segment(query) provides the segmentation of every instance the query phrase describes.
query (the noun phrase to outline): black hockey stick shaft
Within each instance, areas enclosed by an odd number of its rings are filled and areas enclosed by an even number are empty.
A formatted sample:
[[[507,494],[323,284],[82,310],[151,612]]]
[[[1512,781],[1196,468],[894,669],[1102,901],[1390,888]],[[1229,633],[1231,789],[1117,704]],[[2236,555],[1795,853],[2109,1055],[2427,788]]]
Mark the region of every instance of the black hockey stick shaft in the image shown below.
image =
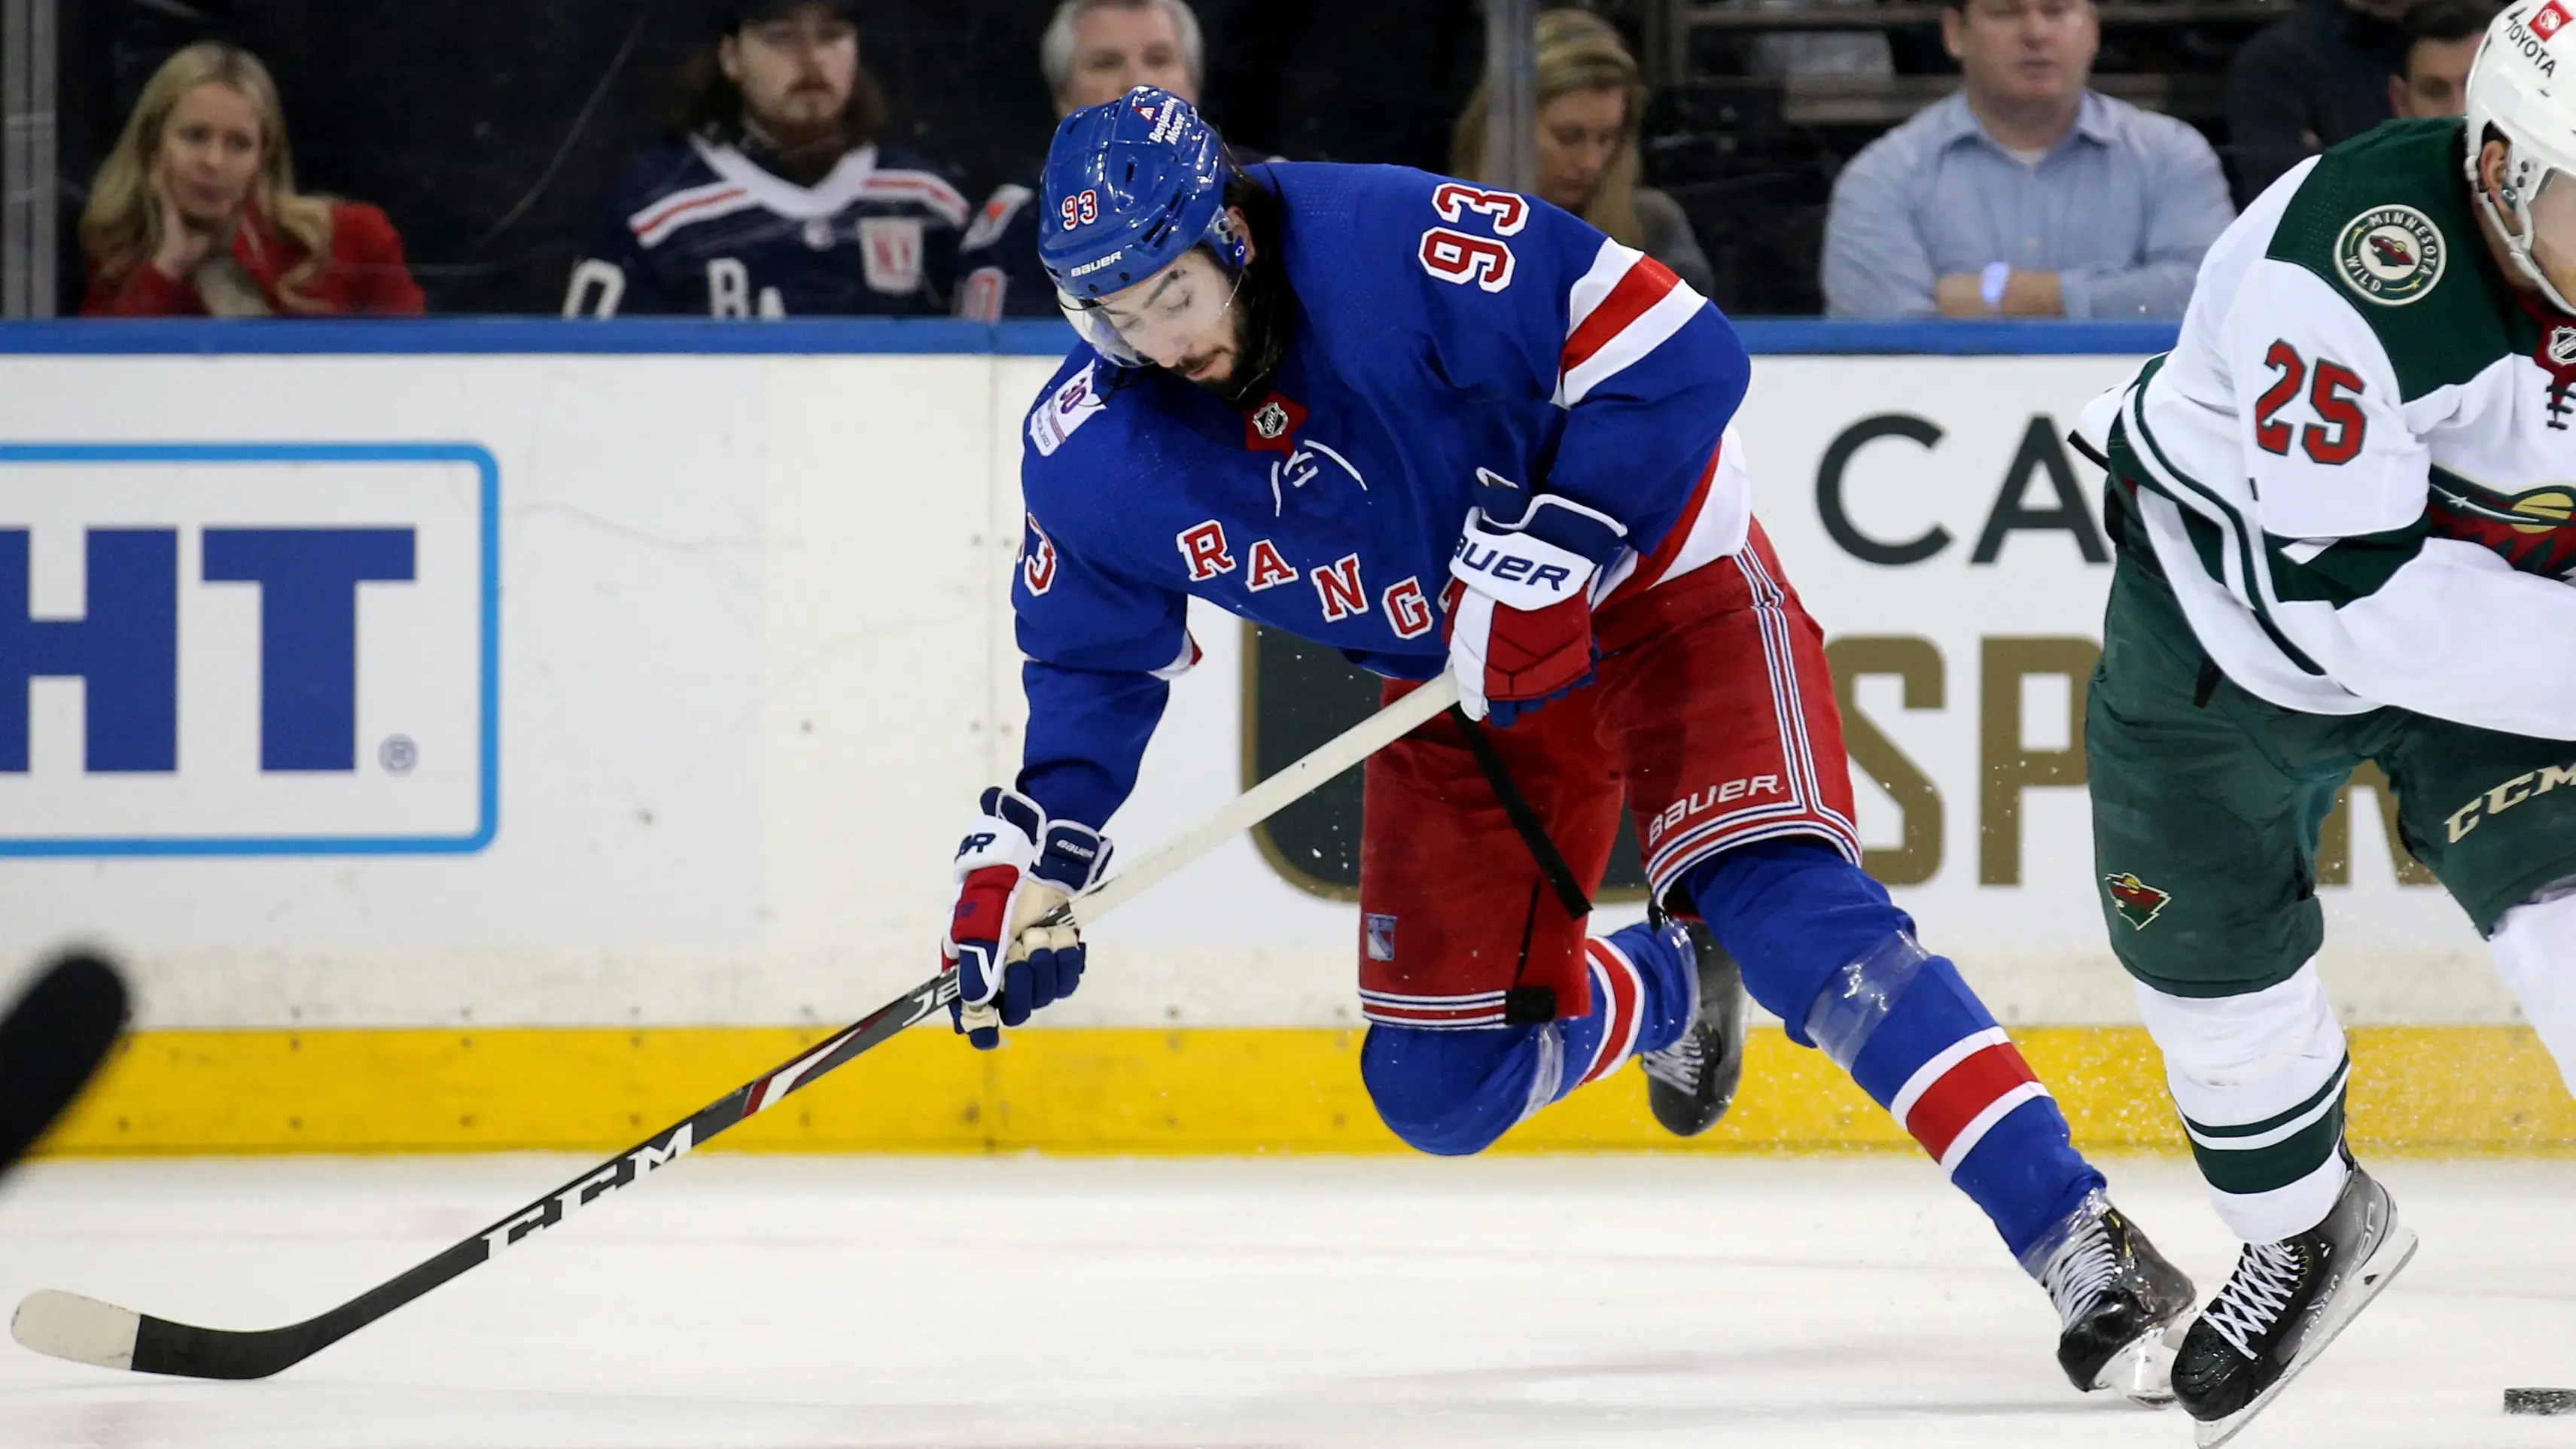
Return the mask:
[[[40,1290],[22,1301],[10,1326],[19,1343],[52,1356],[116,1369],[209,1379],[255,1379],[274,1375],[480,1265],[609,1193],[630,1185],[937,1011],[956,997],[956,977],[945,972],[795,1058],[374,1289],[304,1322],[266,1330],[220,1330],[172,1322],[58,1290]],[[1445,675],[1398,700],[1302,757],[1123,871],[1074,899],[1056,914],[1063,920],[1086,925],[1198,859],[1220,842],[1262,821],[1456,702],[1456,681]]]
[[[63,953],[44,968],[0,1021],[0,1173],[12,1166],[77,1099],[112,1048],[127,1014],[128,994],[117,969],[98,954],[77,950]]]
[[[526,1238],[557,1225],[572,1213],[666,1165],[939,1010],[955,995],[955,976],[943,974],[778,1067],[374,1289],[307,1321],[269,1330],[237,1331],[203,1328],[138,1314],[130,1367],[135,1371],[210,1379],[254,1379],[273,1375],[484,1263]]]

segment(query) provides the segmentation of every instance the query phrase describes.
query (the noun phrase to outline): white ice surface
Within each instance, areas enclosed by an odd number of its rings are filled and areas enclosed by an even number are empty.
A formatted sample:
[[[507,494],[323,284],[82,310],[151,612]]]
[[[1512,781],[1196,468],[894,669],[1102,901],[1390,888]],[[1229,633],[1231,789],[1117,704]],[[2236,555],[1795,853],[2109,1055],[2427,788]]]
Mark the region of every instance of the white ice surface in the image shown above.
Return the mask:
[[[2047,1304],[1930,1164],[1888,1156],[1846,1160],[1636,1159],[1109,1161],[690,1158],[268,1382],[204,1385],[56,1363],[0,1342],[0,1445],[18,1449],[837,1449],[841,1446],[1700,1445],[2187,1446],[2186,1420],[2072,1392],[2056,1373]],[[38,1164],[0,1194],[0,1309],[47,1285],[214,1327],[267,1327],[323,1310],[568,1178],[578,1162],[520,1157],[344,1162]],[[2576,1445],[2576,1420],[2504,1418],[2503,1386],[2576,1384],[2576,1163],[2380,1163],[2424,1247],[2412,1268],[2238,1444],[2367,1446]],[[2233,1259],[2185,1164],[2112,1163],[2115,1196],[2209,1289]]]

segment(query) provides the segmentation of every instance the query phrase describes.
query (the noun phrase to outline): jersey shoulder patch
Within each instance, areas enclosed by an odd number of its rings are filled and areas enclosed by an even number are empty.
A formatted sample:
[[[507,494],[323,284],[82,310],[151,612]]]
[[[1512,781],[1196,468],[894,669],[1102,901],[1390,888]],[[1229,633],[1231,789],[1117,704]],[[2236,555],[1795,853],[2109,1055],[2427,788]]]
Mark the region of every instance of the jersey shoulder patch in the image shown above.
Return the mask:
[[[1040,456],[1052,456],[1083,425],[1107,407],[1097,379],[1099,364],[1096,360],[1075,371],[1032,410],[1026,423],[1028,440]]]
[[[2318,275],[2373,330],[2393,363],[2406,400],[2468,381],[2508,350],[2529,350],[2510,320],[2522,314],[2488,282],[2475,257],[2484,245],[2460,176],[2461,123],[2453,119],[2391,123],[2327,151],[2291,197],[2267,245],[2266,256]]]
[[[1003,238],[1015,217],[1035,197],[1032,188],[1014,183],[1005,183],[994,190],[981,207],[960,244],[961,251],[974,252],[988,249]]]

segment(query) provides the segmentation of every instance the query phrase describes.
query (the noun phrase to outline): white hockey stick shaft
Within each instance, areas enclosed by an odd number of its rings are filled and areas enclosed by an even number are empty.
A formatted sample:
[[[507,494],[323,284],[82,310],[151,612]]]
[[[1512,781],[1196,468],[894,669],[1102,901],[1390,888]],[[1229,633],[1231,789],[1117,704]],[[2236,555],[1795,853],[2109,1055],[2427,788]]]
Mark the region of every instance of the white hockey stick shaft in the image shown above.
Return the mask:
[[[1084,927],[1185,867],[1225,841],[1256,826],[1381,749],[1432,719],[1459,699],[1455,676],[1443,673],[1270,776],[1216,812],[1070,903],[1073,924]]]
[[[1444,673],[1268,777],[1202,821],[1045,918],[1032,931],[1068,923],[1084,927],[1188,865],[1227,840],[1254,827],[1458,702],[1458,685],[1453,675]],[[990,1002],[962,1007],[961,1023],[969,1029],[998,1028],[1001,1021],[998,1005]]]
[[[1150,854],[1073,899],[1072,914],[1076,927],[1087,927],[1200,857],[1319,790],[1330,779],[1420,728],[1436,714],[1458,702],[1458,678],[1444,674],[1336,735],[1194,825],[1161,844]]]

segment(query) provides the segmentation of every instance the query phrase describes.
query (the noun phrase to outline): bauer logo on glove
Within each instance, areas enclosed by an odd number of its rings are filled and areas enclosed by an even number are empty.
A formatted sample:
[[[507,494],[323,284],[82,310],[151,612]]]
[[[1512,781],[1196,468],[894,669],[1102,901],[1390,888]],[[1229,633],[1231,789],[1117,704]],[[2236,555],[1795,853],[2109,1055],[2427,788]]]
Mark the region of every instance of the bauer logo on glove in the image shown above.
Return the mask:
[[[1588,682],[1599,654],[1593,636],[1590,593],[1597,575],[1624,547],[1626,528],[1608,516],[1561,497],[1544,494],[1533,501],[1519,523],[1503,524],[1491,520],[1481,508],[1469,510],[1450,564],[1452,580],[1444,595],[1451,669],[1460,683],[1460,706],[1467,715],[1507,729],[1520,714]]]
[[[1093,828],[1076,821],[1049,822],[1035,800],[997,786],[982,793],[980,818],[962,841],[955,862],[958,895],[941,949],[943,965],[959,974],[959,995],[951,1010],[955,1026],[978,1050],[998,1047],[1001,1028],[1022,1026],[1033,1012],[1076,990],[1085,965],[1085,947],[1070,920],[1051,920],[1064,905],[1098,879],[1111,854],[1110,843]]]

